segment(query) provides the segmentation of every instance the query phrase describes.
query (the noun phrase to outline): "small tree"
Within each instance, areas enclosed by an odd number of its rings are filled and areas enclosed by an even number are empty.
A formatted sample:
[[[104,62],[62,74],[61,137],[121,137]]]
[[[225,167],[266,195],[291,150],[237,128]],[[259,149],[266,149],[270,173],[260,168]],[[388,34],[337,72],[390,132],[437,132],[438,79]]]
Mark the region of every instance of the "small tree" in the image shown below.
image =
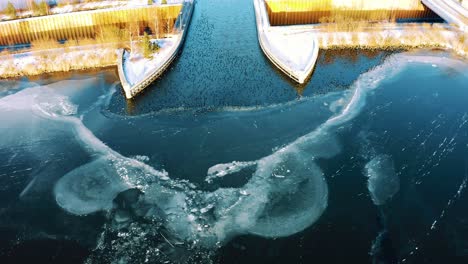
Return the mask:
[[[153,0],[148,0],[147,4],[150,5],[154,4],[153,3]]]
[[[46,1],[42,1],[38,4],[34,1],[32,1],[31,4],[31,11],[32,11],[34,16],[44,16],[48,14],[49,12],[49,6]]]
[[[167,0],[162,0],[161,3],[162,4],[167,4]]]
[[[159,50],[159,45],[152,42],[149,35],[145,32],[141,44],[141,48],[143,51],[143,56],[146,58],[151,59],[153,55],[153,53]]]
[[[130,42],[130,47],[132,53],[134,51],[133,40],[134,38],[139,36],[139,28],[137,23],[135,22],[129,22],[127,25],[126,34],[129,38]]]
[[[146,32],[144,32],[143,41],[142,39],[142,44],[143,54],[145,58],[152,58],[153,49],[153,45],[149,36]]]
[[[17,18],[16,9],[12,3],[10,2],[8,2],[7,6],[4,11],[4,13],[12,19],[16,19]]]
[[[158,39],[159,39],[160,35],[160,13],[159,8],[154,8],[156,9],[151,9],[149,10],[150,14],[150,18],[152,19],[152,24],[150,25],[150,29],[153,35]]]
[[[40,2],[39,7],[39,14],[42,16],[47,15],[49,12],[49,6],[46,1],[45,2],[44,0]]]
[[[39,16],[40,14],[40,10],[39,6],[35,1],[31,1],[31,10],[33,14],[33,16]]]
[[[171,21],[170,16],[167,11],[163,9],[161,13],[161,18],[160,18],[162,26],[162,32],[166,34],[170,33],[171,29]]]

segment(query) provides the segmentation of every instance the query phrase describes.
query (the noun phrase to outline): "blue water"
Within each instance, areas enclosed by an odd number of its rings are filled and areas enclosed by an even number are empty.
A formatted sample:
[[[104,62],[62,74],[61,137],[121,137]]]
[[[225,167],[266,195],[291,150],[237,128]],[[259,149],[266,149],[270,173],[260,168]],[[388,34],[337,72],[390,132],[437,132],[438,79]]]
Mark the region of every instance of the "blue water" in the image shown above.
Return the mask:
[[[322,52],[312,80],[305,87],[292,84],[270,65],[257,46],[251,5],[227,1],[198,1],[185,48],[171,70],[135,101],[125,101],[114,70],[46,76],[39,78],[0,81],[0,263],[258,263],[466,263],[468,259],[468,221],[466,188],[468,173],[468,63],[441,51],[421,51],[400,54],[348,51]]]
[[[467,215],[464,209],[468,162],[468,150],[467,64],[440,53],[423,53],[388,56],[383,65],[362,75],[348,88],[261,107],[223,108],[208,112],[187,110],[155,111],[137,115],[121,115],[113,112],[112,99],[121,92],[112,71],[90,75],[82,74],[40,86],[34,82],[14,81],[2,82],[3,92],[0,101],[2,130],[1,153],[1,208],[2,256],[13,262],[27,259],[36,254],[42,262],[67,260],[80,263],[85,259],[98,263],[123,259],[173,261],[182,256],[185,261],[224,263],[272,263],[320,261],[338,263],[347,260],[365,263],[438,263],[442,262],[463,263],[467,257]],[[188,213],[205,208],[211,195],[230,188],[261,193],[271,191],[285,197],[261,210],[273,210],[266,214],[283,223],[269,232],[287,232],[285,237],[273,239],[266,232],[224,227],[233,231],[218,244],[192,234],[185,235],[172,226],[165,226],[163,215],[184,214],[159,204],[159,192],[170,193],[168,202],[178,195],[186,194]],[[318,159],[306,166],[318,166],[323,175],[310,170],[303,180],[290,182],[288,178],[301,180],[293,173],[264,190],[260,186],[270,186],[270,176],[256,177],[263,160],[269,164],[279,157],[282,165],[274,170],[285,173],[287,167],[302,175],[303,169],[287,156],[276,154],[293,149],[304,161]],[[305,200],[311,194],[302,181],[311,176],[326,190],[324,208],[313,222],[300,223],[287,215],[311,211],[316,201]],[[210,182],[204,180],[210,167],[234,161],[258,162]],[[119,160],[116,173],[129,178],[130,185],[123,188],[111,170],[99,171],[109,163],[99,163],[109,154]],[[157,181],[159,174],[140,168],[140,162],[148,165],[160,172],[166,171],[170,180]],[[222,194],[223,199],[212,204],[222,208],[225,201],[240,196],[231,192]],[[222,218],[213,216],[202,221],[214,227]],[[374,173],[376,189],[370,189],[368,173]],[[384,189],[396,176],[397,188]],[[373,164],[380,157],[391,160],[380,165]],[[249,213],[242,207],[232,215]],[[254,215],[246,215],[247,219],[262,220]],[[437,60],[430,63],[424,55]],[[375,194],[382,202],[376,205]],[[202,247],[191,245],[198,240]],[[148,209],[159,213],[148,215]],[[261,235],[242,235],[247,232]],[[137,194],[139,188],[146,194]],[[78,198],[85,202],[76,204]]]

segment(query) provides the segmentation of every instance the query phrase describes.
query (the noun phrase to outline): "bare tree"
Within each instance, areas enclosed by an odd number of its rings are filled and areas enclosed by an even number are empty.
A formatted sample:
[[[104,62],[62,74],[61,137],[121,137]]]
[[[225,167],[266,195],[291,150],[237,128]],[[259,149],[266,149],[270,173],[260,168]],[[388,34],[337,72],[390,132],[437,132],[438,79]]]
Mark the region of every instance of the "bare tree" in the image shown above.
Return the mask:
[[[130,48],[132,53],[134,51],[134,47],[133,42],[134,38],[139,36],[139,27],[137,23],[135,22],[129,22],[128,25],[128,29],[130,40]]]

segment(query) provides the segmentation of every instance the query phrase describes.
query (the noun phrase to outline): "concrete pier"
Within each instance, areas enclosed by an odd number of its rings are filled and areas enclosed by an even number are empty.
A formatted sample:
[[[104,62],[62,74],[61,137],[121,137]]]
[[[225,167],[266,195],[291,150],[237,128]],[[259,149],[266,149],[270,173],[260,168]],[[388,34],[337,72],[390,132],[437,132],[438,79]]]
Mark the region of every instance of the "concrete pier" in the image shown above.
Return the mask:
[[[462,30],[462,31],[467,32],[468,30],[468,11],[464,7],[457,3],[453,1],[449,0],[421,0],[423,4],[427,6],[441,17],[446,21],[456,26]]]
[[[317,40],[314,34],[309,32],[301,34],[291,34],[286,27],[272,27],[270,24],[264,0],[254,0],[254,5],[256,17],[257,30],[259,42],[261,48],[270,61],[289,77],[299,83],[304,83],[312,73],[318,56],[319,49]]]
[[[255,9],[258,37],[261,48],[270,61],[288,76],[297,82],[304,83],[313,71],[317,58],[319,47],[324,49],[341,48],[388,49],[423,48],[443,48],[452,50],[462,56],[467,57],[467,39],[459,36],[467,32],[467,10],[460,5],[450,0],[420,0],[405,0],[406,6],[396,5],[392,1],[374,2],[365,2],[368,6],[362,10],[353,10],[357,2],[349,2],[337,0],[323,0],[315,2],[303,0],[253,0]],[[430,19],[437,14],[450,24],[433,25],[429,23],[390,23],[397,18],[426,17]],[[299,24],[295,22],[307,19],[317,19],[316,15],[328,18],[327,23],[313,24]],[[347,12],[353,16],[345,16],[351,20],[333,22],[329,19],[344,17],[333,16],[335,8],[340,12]],[[279,19],[282,25],[272,26],[270,18],[273,13],[277,20],[279,15],[287,17]],[[380,19],[368,21],[373,13],[377,13]],[[350,5],[345,8],[343,4]]]
[[[127,99],[131,99],[141,92],[162,75],[165,70],[169,67],[172,62],[177,56],[181,50],[187,34],[194,7],[194,0],[186,0],[184,3],[178,18],[175,23],[174,28],[176,35],[176,39],[175,43],[171,48],[171,49],[149,73],[144,76],[138,81],[132,84],[128,80],[124,67],[126,50],[119,51],[118,66],[118,73]]]

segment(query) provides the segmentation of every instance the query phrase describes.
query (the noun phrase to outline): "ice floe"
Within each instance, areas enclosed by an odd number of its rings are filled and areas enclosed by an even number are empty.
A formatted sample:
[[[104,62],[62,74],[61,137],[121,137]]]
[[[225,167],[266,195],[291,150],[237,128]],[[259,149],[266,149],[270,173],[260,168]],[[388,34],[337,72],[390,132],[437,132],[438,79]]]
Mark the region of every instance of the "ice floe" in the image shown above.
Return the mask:
[[[378,155],[366,164],[365,168],[368,179],[368,188],[372,199],[375,205],[383,205],[399,191],[400,184],[400,180],[397,174],[396,174],[392,158],[388,155]]]

